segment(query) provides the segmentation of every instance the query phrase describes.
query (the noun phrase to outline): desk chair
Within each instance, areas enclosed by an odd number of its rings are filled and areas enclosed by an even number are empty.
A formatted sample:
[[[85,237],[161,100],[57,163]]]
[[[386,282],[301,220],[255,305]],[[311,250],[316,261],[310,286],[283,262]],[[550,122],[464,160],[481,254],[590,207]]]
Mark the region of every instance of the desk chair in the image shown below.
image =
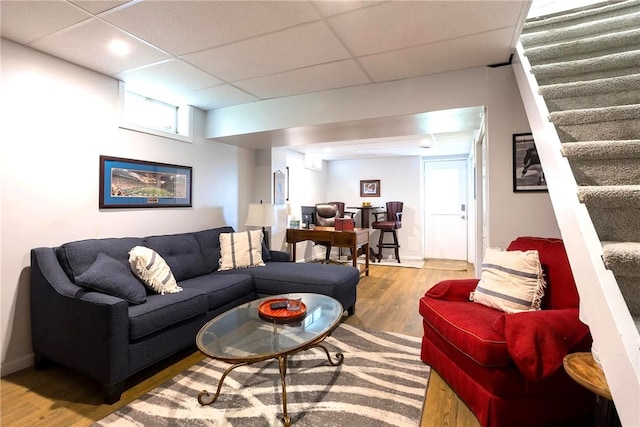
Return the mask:
[[[352,217],[353,213],[349,212],[345,213],[345,202],[329,202],[327,203],[320,203],[315,205],[316,212],[315,213],[317,226],[335,227],[335,218],[341,218],[346,214]],[[324,262],[329,264],[330,260],[331,246],[330,242],[314,242],[314,244],[324,246],[326,247],[325,259]],[[339,257],[343,248],[339,248]]]
[[[399,246],[397,234],[397,229],[402,228],[402,220],[403,202],[396,201],[386,202],[386,211],[382,212],[373,212],[376,217],[376,221],[372,223],[371,228],[380,230],[380,235],[378,245],[378,249],[377,258],[379,263],[381,261],[383,248],[393,248],[395,252],[395,257],[398,263],[400,263],[399,252]],[[392,233],[393,243],[389,242],[385,243],[384,238],[385,233]]]

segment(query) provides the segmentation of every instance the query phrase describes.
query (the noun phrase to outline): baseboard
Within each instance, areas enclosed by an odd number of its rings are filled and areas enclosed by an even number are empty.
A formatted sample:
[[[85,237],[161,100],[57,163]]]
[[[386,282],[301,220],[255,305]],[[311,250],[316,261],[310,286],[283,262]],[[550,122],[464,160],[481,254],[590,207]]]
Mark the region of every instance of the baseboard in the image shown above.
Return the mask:
[[[8,362],[4,361],[0,366],[0,376],[2,377],[30,367],[34,365],[34,356],[32,352],[30,354]]]

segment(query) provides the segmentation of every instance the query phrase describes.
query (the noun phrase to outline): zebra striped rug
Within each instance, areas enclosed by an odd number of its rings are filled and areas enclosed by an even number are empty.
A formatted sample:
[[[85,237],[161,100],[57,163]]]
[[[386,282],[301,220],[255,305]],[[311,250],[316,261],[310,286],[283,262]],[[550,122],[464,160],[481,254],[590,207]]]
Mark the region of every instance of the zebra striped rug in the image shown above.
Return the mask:
[[[378,331],[367,331],[342,324],[324,341],[333,356],[337,350],[345,355],[343,364],[336,367],[330,366],[323,351],[315,349],[300,353],[289,359],[287,382],[287,405],[292,426],[419,426],[430,369],[419,358],[420,338]],[[282,426],[282,413],[280,380],[277,361],[269,361],[238,368],[226,377],[219,400],[208,406],[201,406],[197,401],[197,394],[204,389],[214,392],[221,374],[230,365],[208,359],[187,370],[161,386],[95,424],[99,426]]]

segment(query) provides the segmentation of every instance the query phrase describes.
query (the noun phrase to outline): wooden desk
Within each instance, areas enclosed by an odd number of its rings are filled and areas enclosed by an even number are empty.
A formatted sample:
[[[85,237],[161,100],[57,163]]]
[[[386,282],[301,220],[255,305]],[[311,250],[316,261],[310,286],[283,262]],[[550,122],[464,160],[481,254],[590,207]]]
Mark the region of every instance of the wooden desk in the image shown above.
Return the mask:
[[[331,246],[351,248],[352,254],[352,262],[354,267],[358,268],[356,255],[358,247],[362,247],[362,253],[369,253],[369,229],[358,228],[348,231],[336,231],[334,227],[321,227],[317,226],[312,229],[294,229],[288,228],[286,234],[286,242],[292,244],[292,254],[294,262],[296,261],[296,247],[297,242],[310,240],[315,241],[323,241],[330,242]],[[369,275],[369,257],[365,257],[365,268],[360,272]]]
[[[616,427],[621,426],[617,413],[613,404],[612,397],[603,371],[593,358],[592,353],[588,352],[571,353],[564,357],[563,362],[563,366],[568,375],[579,384],[596,394],[597,398],[596,415],[596,425],[599,427]]]

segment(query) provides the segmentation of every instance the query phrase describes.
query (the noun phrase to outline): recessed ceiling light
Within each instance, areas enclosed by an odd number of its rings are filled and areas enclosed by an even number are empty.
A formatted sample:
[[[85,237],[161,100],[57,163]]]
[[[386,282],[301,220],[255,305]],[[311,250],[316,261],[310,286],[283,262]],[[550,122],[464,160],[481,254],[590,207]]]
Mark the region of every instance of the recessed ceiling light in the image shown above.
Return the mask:
[[[430,135],[425,135],[425,137],[421,139],[418,146],[421,148],[431,148],[436,143],[435,138],[433,134],[428,134]]]
[[[114,53],[118,55],[126,55],[130,53],[130,49],[128,45],[128,44],[123,41],[119,40],[113,40],[109,45],[109,49]]]

